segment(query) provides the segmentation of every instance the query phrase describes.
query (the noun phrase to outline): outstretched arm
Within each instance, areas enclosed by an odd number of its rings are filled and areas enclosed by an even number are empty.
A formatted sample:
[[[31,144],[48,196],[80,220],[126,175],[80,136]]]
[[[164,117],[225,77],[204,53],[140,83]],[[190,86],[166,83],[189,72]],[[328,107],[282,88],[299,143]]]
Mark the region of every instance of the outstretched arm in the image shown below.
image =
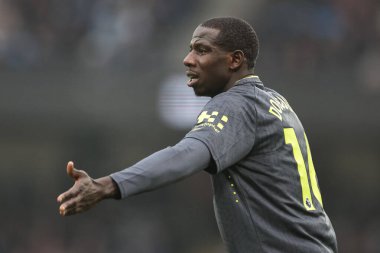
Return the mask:
[[[113,175],[93,180],[86,172],[74,169],[72,161],[68,163],[67,170],[68,175],[75,180],[74,186],[66,192],[62,194],[58,197],[58,202],[61,203],[60,210],[60,214],[64,216],[70,215],[85,211],[89,209],[102,200],[108,198],[123,198],[129,196],[156,189],[157,188],[179,180],[205,169],[210,165],[211,155],[205,144],[198,140],[190,138],[185,138],[175,146],[164,149],[155,153],[136,164]]]
[[[153,190],[168,184],[175,182],[207,168],[210,165],[211,155],[206,145],[201,141],[191,138],[186,138],[173,147],[169,147],[157,152],[128,168],[110,175],[117,184],[122,198]]]

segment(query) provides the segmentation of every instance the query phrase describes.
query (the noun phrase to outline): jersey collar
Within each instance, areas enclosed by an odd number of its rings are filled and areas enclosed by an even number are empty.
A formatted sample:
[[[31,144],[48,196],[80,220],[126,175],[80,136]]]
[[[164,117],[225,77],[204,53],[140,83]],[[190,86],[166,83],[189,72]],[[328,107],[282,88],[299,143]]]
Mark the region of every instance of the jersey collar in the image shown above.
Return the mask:
[[[244,84],[250,82],[254,82],[255,84],[255,85],[259,86],[263,86],[263,84],[260,79],[257,75],[249,75],[247,76],[246,76],[242,78],[237,81],[236,81],[235,85],[239,85]]]

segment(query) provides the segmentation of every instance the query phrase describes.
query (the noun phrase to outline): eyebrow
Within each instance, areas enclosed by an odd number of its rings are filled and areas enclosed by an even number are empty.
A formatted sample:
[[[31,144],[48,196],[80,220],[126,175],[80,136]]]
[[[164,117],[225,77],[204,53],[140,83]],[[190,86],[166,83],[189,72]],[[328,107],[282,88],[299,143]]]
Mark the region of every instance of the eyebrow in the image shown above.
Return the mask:
[[[200,35],[193,37],[192,36],[192,40],[194,39],[198,40],[203,39],[205,39],[214,43],[214,42],[218,41],[216,39],[209,36],[206,35],[208,34],[200,34]]]
[[[216,47],[216,45],[215,40],[211,39],[212,38],[208,39],[204,37],[196,36],[198,37],[193,37],[192,40],[189,45],[190,47],[194,47],[192,46],[195,45],[200,44],[205,45],[209,47],[213,47],[212,48]]]

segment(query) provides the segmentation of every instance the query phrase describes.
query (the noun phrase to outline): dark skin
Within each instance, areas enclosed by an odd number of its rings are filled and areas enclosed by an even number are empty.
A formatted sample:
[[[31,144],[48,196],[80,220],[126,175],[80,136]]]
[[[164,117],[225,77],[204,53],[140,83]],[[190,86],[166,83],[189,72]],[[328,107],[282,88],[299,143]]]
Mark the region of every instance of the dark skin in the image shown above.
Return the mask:
[[[236,50],[232,52],[229,52],[219,47],[216,43],[219,34],[219,30],[198,26],[194,32],[190,44],[190,51],[183,62],[187,69],[186,73],[190,79],[188,86],[193,88],[196,95],[199,96],[207,96],[212,97],[233,87],[237,81],[249,75],[253,74],[253,72],[247,68],[247,61],[242,50]]]
[[[84,171],[75,169],[73,161],[67,164],[67,173],[74,181],[74,185],[67,191],[59,195],[57,199],[58,203],[60,203],[59,211],[62,216],[67,216],[75,214],[80,213],[89,209],[104,199],[111,198],[117,198],[120,196],[119,189],[110,176],[102,177],[97,179],[93,179]]]
[[[254,73],[248,69],[246,59],[242,50],[237,50],[230,52],[222,49],[216,43],[219,34],[219,30],[200,26],[195,29],[190,44],[190,51],[183,62],[186,67],[186,73],[189,78],[188,86],[193,88],[196,95],[213,97],[222,92],[226,91],[235,85],[237,81]],[[91,208],[101,201],[108,198],[120,198],[120,193],[117,186],[110,176],[106,176],[98,179],[92,179],[84,170],[75,170],[73,162],[67,163],[67,173],[74,181],[74,185],[67,191],[59,195],[57,199],[58,203],[60,203],[59,212],[62,216],[68,216],[83,212]]]

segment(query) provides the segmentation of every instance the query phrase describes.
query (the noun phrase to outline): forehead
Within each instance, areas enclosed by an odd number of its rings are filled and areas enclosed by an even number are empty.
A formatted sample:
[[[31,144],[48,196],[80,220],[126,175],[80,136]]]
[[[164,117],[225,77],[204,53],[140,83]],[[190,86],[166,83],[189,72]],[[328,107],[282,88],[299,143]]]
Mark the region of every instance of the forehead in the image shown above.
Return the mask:
[[[191,44],[192,44],[198,41],[204,41],[213,44],[217,41],[217,37],[218,37],[220,31],[216,29],[205,27],[199,26],[194,30],[193,35],[191,40]]]

